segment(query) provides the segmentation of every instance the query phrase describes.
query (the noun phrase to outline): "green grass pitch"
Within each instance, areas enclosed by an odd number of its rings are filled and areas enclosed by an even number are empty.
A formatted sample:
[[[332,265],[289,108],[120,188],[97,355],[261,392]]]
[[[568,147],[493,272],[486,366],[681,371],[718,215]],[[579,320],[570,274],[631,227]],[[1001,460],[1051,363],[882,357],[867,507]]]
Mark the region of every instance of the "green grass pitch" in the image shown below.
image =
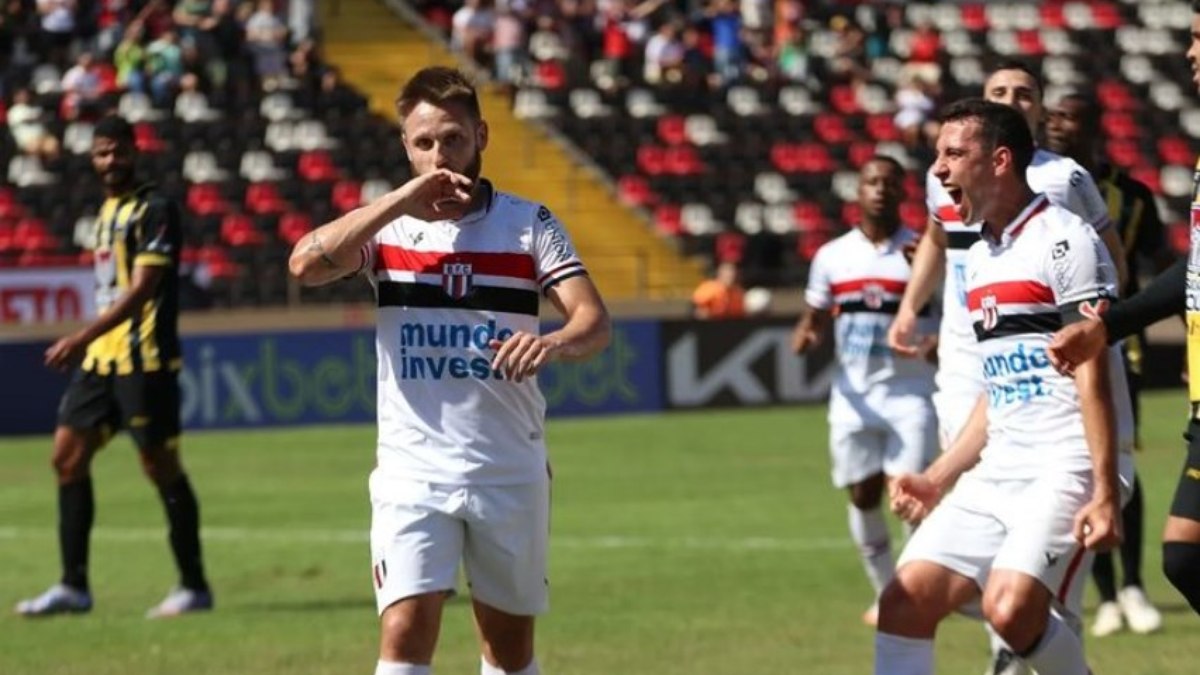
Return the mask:
[[[845,497],[829,484],[823,407],[552,421],[548,432],[554,468],[550,613],[539,623],[538,650],[544,672],[559,674],[735,675],[856,674],[870,672],[873,634],[858,619],[870,600],[867,582],[846,534]],[[157,496],[142,477],[129,442],[122,437],[97,458],[94,470],[98,507],[92,554],[92,581],[96,605],[91,615],[29,621],[8,613],[15,601],[43,589],[58,576],[54,485],[48,464],[50,437],[0,440],[0,656],[0,675],[299,674],[370,673],[377,641],[368,552],[366,476],[373,463],[374,428],[337,426],[274,431],[191,433],[184,437],[185,462],[201,499],[206,557],[219,608],[211,614],[156,623],[141,616],[175,581]],[[1159,566],[1159,535],[1182,456],[1183,393],[1169,392],[1147,396],[1140,469],[1148,503],[1145,575],[1150,595],[1165,612],[1165,629],[1157,635],[1087,639],[1096,675],[1194,675],[1200,646],[1200,623],[1163,579]],[[987,657],[982,629],[967,619],[948,620],[939,635],[939,673],[982,673]],[[446,615],[436,665],[438,673],[478,673],[478,659],[466,602],[455,600]]]

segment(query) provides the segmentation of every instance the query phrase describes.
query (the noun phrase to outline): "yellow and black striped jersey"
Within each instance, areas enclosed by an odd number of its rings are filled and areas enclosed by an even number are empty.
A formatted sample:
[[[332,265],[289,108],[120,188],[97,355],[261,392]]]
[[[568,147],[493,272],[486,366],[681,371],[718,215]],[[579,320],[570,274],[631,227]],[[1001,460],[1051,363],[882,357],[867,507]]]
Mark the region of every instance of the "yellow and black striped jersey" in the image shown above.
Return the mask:
[[[178,330],[178,270],[182,239],[179,210],[175,204],[158,194],[152,185],[146,184],[124,195],[107,198],[100,209],[95,228],[94,257],[98,311],[104,312],[131,287],[135,266],[164,266],[168,268],[152,297],[127,320],[89,344],[82,368],[101,374],[125,375],[163,370],[178,370],[182,364]]]

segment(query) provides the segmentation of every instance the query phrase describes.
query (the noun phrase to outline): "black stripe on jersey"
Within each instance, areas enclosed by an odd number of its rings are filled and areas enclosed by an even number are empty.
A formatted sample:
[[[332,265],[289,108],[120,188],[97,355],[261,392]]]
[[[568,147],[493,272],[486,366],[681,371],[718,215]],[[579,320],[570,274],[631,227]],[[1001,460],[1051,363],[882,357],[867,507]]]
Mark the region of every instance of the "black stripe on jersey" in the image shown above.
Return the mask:
[[[1057,312],[1045,312],[1040,313],[1000,316],[996,325],[990,329],[984,329],[982,320],[972,323],[978,341],[1023,334],[1046,334],[1054,332],[1061,328],[1063,324],[1061,315]]]
[[[954,231],[952,232],[946,232],[947,240],[947,248],[951,250],[964,250],[968,249],[976,242],[980,239],[980,232]]]
[[[548,292],[551,288],[568,279],[579,276],[585,276],[589,273],[581,265],[580,268],[562,276],[548,281],[543,287],[543,292]]]
[[[1108,310],[1111,301],[1107,296],[1099,295],[1063,304],[1058,305],[1059,312],[1065,326],[1080,321],[1095,319]]]
[[[839,313],[874,313],[892,315],[897,315],[900,305],[900,301],[896,300],[886,300],[876,307],[871,307],[861,300],[853,300],[836,304]],[[918,312],[918,316],[925,317],[929,316],[931,312],[931,305],[927,304]]]
[[[537,291],[501,287],[473,286],[465,297],[455,298],[448,295],[440,285],[380,280],[378,287],[378,306],[462,309],[490,311],[538,316],[539,298]]]

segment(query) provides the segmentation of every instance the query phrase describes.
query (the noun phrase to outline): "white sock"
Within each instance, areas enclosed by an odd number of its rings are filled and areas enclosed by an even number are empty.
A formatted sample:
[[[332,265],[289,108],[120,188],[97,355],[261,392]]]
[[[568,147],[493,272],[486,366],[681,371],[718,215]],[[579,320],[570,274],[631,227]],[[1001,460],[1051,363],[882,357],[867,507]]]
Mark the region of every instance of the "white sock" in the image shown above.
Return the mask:
[[[481,657],[481,664],[480,671],[481,675],[538,675],[540,673],[536,657],[524,668],[518,671],[506,671],[500,668],[493,666],[487,662],[487,660]]]
[[[909,638],[876,632],[875,639],[875,658],[874,675],[933,675],[934,657],[933,640]]]
[[[1056,615],[1051,614],[1045,631],[1033,650],[1022,658],[1039,673],[1051,673],[1055,675],[1088,675],[1090,671],[1085,661],[1082,643],[1066,623]]]
[[[432,665],[421,665],[403,662],[395,662],[379,660],[376,667],[375,675],[432,675]]]
[[[894,562],[890,548],[890,536],[881,508],[862,510],[851,504],[848,510],[850,532],[853,541],[859,549],[868,578],[878,596],[894,575]]]

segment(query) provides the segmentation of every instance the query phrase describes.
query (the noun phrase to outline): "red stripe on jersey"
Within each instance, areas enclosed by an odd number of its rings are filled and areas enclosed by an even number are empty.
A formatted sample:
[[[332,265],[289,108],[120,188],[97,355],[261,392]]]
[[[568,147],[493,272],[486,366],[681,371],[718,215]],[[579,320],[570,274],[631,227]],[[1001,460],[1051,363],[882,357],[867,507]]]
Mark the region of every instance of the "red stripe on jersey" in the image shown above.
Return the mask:
[[[1049,201],[1042,195],[1037,195],[1041,202],[1031,211],[1027,215],[1020,223],[1013,228],[1010,234],[1010,240],[1017,237],[1031,220],[1043,211],[1049,206]]]
[[[838,295],[846,293],[860,292],[868,285],[874,285],[879,287],[886,292],[900,295],[904,293],[906,286],[906,282],[898,280],[882,278],[861,278],[831,283],[830,287],[833,294]]]
[[[961,216],[954,205],[942,205],[937,209],[936,218],[939,222],[946,223],[961,223]]]
[[[998,304],[1054,304],[1054,294],[1051,288],[1043,284],[1032,281],[1008,281],[986,285],[969,291],[967,301],[968,308],[972,311],[980,309],[983,298],[989,296],[994,296]]]
[[[532,280],[536,278],[533,258],[527,254],[517,253],[483,252],[447,252],[415,251],[397,246],[384,244],[379,246],[376,270],[408,271],[419,273],[442,274],[444,263],[463,263],[471,265],[471,274],[501,276]]]

